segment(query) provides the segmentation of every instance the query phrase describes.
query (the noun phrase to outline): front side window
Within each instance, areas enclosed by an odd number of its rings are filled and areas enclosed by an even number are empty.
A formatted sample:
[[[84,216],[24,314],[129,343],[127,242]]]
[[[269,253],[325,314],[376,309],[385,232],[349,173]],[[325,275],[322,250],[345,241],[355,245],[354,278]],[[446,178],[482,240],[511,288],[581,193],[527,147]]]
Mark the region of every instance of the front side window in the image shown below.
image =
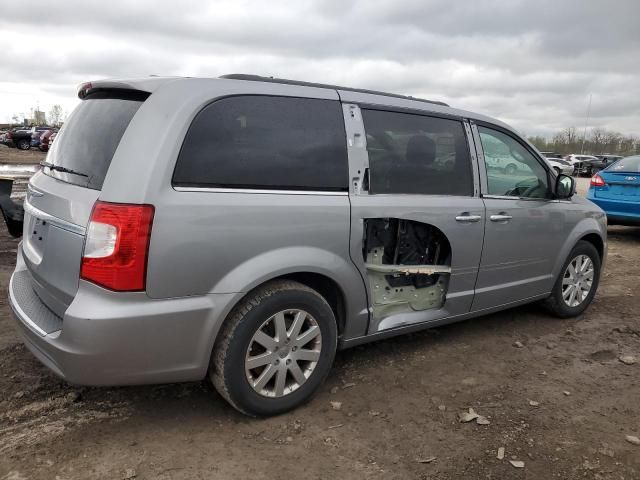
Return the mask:
[[[304,190],[347,191],[348,182],[348,166],[344,122],[339,102],[331,100],[261,96],[237,96],[220,99],[207,106],[196,116],[187,133],[173,174],[173,185],[180,186]]]
[[[546,170],[536,158],[519,142],[510,136],[499,131],[480,126],[478,128],[483,149],[487,175],[489,195],[508,196],[527,198],[550,198],[548,175]]]
[[[367,147],[370,171],[369,190],[370,194],[413,194],[473,196],[473,181],[470,157],[463,125],[458,121],[414,114],[376,110],[363,109],[362,113],[367,137]]]

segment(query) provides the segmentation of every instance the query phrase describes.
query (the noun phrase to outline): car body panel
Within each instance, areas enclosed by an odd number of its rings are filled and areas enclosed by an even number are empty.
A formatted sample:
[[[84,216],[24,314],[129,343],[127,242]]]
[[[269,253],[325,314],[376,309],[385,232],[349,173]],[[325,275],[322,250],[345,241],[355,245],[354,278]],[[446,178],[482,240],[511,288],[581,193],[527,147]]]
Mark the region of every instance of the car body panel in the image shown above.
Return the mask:
[[[486,210],[484,243],[472,311],[482,311],[499,305],[534,297],[544,296],[550,293],[560,269],[570,250],[578,240],[576,232],[596,232],[598,236],[606,238],[606,224],[602,212],[592,212],[599,220],[593,221],[589,218],[594,206],[574,195],[570,200],[522,198],[490,195],[488,188],[492,173],[487,168],[481,178],[481,191]],[[549,182],[555,181],[556,175],[547,161],[525,140],[512,133],[511,137],[520,142],[547,171]],[[481,170],[484,166],[484,153],[478,129],[474,123],[473,136]],[[491,221],[494,216],[507,216],[505,221]],[[593,224],[590,229],[584,226],[584,222]],[[549,252],[562,252],[554,256]]]

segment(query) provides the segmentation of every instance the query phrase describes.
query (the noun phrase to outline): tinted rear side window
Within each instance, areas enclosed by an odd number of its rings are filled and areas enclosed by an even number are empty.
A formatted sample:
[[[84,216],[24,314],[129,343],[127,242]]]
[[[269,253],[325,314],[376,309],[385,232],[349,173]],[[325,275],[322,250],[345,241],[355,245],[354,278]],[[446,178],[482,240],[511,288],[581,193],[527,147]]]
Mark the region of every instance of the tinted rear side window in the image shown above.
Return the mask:
[[[107,172],[113,156],[128,125],[148,94],[141,92],[104,92],[90,95],[74,110],[57,136],[46,158],[46,162],[87,175],[83,176],[43,168],[44,173],[66,182],[94,189],[101,190]]]
[[[272,189],[341,191],[347,189],[348,177],[348,166],[344,123],[339,102],[330,100],[259,96],[238,96],[218,100],[204,108],[195,118],[186,135],[173,176],[174,186],[185,186]]]
[[[470,156],[462,123],[459,121],[406,113],[363,109],[362,113],[366,132],[370,171],[370,194],[419,194],[472,196],[473,192],[473,183]]]

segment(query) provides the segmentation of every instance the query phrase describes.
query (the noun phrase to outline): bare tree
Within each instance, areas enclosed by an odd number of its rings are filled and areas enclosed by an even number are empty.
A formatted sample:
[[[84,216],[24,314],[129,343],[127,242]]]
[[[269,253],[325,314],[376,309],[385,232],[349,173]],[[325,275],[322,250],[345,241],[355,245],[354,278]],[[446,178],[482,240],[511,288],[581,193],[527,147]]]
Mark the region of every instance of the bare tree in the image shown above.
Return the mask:
[[[607,131],[602,128],[598,127],[592,129],[590,137],[590,141],[591,153],[598,154],[603,152],[603,148],[605,144],[607,135]]]
[[[604,148],[606,152],[615,152],[619,151],[619,145],[622,139],[622,135],[620,133],[613,131],[606,131],[604,138]]]
[[[62,124],[63,120],[63,111],[61,105],[55,104],[57,105],[53,105],[49,113],[49,120],[52,126],[58,127]]]
[[[567,127],[561,131],[561,134],[565,141],[565,143],[571,146],[577,145],[578,140],[578,136],[576,131],[576,127]]]

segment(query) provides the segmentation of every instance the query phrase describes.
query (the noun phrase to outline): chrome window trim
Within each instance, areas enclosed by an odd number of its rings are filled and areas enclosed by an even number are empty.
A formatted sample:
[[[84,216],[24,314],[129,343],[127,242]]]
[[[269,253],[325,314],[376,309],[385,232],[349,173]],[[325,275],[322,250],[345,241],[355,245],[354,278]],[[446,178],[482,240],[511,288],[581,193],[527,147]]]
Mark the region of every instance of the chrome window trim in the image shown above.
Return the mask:
[[[507,200],[511,200],[534,201],[539,201],[543,202],[552,203],[557,201],[553,199],[534,197],[530,197],[508,196],[498,195],[482,194],[482,198],[488,199]]]
[[[85,235],[86,231],[85,227],[60,219],[40,210],[32,205],[25,199],[23,206],[26,213],[45,221],[46,221],[60,228],[79,235]]]
[[[269,194],[292,195],[311,195],[334,196],[348,196],[348,192],[344,191],[297,190],[260,189],[232,188],[191,187],[183,187],[173,186],[173,189],[180,192],[198,192],[221,193],[232,193],[255,194]]]

